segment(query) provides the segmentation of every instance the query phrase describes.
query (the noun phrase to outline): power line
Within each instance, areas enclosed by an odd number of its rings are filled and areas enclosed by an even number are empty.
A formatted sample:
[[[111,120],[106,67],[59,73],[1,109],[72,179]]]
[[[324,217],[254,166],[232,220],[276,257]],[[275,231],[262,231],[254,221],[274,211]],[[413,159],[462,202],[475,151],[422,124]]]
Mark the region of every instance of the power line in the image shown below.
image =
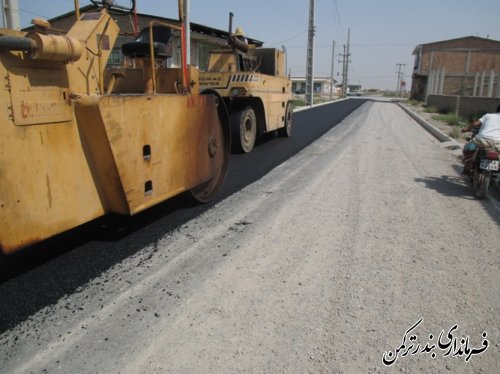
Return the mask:
[[[287,42],[288,41],[298,38],[298,37],[303,35],[307,33],[308,31],[306,30],[302,32],[291,37],[290,38],[280,42],[276,42],[268,45],[271,46],[269,47],[277,45],[281,45]],[[301,46],[297,48],[303,48],[303,45],[301,45]]]
[[[282,7],[278,6],[270,0],[265,0],[265,1],[267,4],[275,9],[283,15],[286,19],[295,24],[298,21],[302,22],[303,20],[302,18],[294,20],[290,19],[293,18],[295,18],[295,14],[290,13],[286,13],[289,12],[289,11],[287,7]],[[289,16],[292,14],[292,17]],[[286,12],[285,10],[286,8]]]
[[[300,14],[296,13],[290,6],[290,2],[286,2],[286,4],[281,4],[280,5],[278,0],[266,0],[266,2],[270,5],[281,11],[291,17],[296,19],[296,21],[300,22],[304,22],[304,18],[302,14]],[[268,2],[274,2],[278,3],[276,6]]]
[[[343,28],[341,20],[340,13],[338,6],[337,0],[333,0],[333,17],[336,31],[337,39],[345,40],[345,35],[343,31]]]
[[[20,8],[19,7],[19,11],[40,17],[44,18],[45,19],[49,18],[49,17],[36,13]]]

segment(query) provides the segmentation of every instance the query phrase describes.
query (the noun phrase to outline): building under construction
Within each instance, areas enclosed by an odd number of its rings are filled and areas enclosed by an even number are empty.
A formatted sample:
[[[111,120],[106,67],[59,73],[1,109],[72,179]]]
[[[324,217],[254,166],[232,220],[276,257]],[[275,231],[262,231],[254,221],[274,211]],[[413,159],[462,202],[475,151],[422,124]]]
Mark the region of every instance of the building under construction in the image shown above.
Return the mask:
[[[413,52],[415,63],[412,77],[411,98],[423,101],[430,94],[489,97],[500,97],[500,87],[499,83],[500,69],[500,41],[470,36],[460,38],[423,44],[416,46]]]

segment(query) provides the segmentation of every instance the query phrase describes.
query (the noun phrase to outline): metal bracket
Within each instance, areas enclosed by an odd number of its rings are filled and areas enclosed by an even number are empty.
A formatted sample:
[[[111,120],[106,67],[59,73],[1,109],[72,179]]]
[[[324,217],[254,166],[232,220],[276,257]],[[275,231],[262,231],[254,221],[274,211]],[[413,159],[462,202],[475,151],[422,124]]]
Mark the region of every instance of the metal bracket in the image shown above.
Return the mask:
[[[11,88],[10,77],[9,73],[6,73],[4,77],[4,85],[5,89],[9,92],[11,92]]]
[[[11,93],[11,87],[10,74],[8,73],[7,72],[4,76],[4,84],[5,90]],[[12,102],[12,97],[8,106],[9,119],[13,121],[14,119],[14,112]]]

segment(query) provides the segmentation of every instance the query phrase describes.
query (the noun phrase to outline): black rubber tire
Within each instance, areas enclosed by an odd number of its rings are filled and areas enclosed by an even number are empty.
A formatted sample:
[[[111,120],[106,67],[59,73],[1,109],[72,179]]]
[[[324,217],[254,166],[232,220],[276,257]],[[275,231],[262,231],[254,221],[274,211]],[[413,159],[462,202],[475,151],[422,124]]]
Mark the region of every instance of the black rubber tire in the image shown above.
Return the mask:
[[[253,148],[255,143],[257,131],[257,123],[254,111],[251,107],[247,107],[242,111],[231,113],[230,117],[232,140],[232,148],[233,152],[242,153],[249,153]]]
[[[288,102],[287,105],[285,113],[285,126],[282,128],[278,129],[278,135],[281,137],[291,137],[292,133],[293,117],[293,106],[291,102]]]
[[[490,179],[490,174],[487,172],[480,172],[476,170],[475,172],[474,170],[473,185],[474,191],[476,198],[480,199],[484,199],[486,196],[489,187]]]

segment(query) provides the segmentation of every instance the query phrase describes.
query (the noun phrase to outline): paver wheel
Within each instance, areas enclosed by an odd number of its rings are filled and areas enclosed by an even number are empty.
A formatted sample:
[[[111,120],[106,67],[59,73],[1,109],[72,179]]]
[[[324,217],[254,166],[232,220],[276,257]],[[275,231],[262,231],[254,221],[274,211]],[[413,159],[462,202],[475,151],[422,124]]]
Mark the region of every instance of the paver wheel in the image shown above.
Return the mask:
[[[474,172],[473,181],[473,187],[476,198],[480,199],[484,199],[486,196],[487,191],[489,187],[490,180],[490,176],[488,172],[480,172],[476,171]]]
[[[278,129],[278,135],[282,137],[290,137],[292,134],[292,125],[293,109],[293,105],[289,102],[287,105],[285,115],[285,126],[282,128]]]
[[[247,107],[242,111],[232,113],[230,117],[232,138],[232,146],[234,151],[241,153],[249,153],[253,149],[255,142],[257,131],[257,126],[256,117],[254,111],[251,107]]]

